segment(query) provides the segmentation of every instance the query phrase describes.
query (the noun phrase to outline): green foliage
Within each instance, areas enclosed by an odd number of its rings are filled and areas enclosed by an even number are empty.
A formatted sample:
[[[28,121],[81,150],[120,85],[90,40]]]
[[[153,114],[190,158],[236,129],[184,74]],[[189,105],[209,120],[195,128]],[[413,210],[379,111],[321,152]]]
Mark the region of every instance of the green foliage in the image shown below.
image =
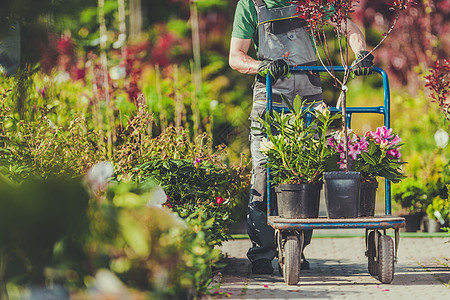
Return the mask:
[[[130,182],[120,182],[109,189],[106,194],[106,201],[97,201],[91,202],[90,211],[91,225],[90,229],[91,237],[86,249],[90,256],[91,264],[97,269],[108,269],[115,273],[127,286],[144,291],[149,291],[152,299],[187,298],[189,294],[204,291],[210,277],[211,265],[218,261],[220,252],[214,249],[214,244],[209,242],[208,233],[213,225],[213,220],[208,218],[204,212],[197,210],[183,220],[168,209],[155,206],[145,206],[152,197],[152,188],[155,184],[149,181],[144,184],[137,184]]]
[[[426,212],[429,218],[437,220],[439,220],[439,216],[436,216],[436,212],[439,212],[440,218],[445,221],[449,221],[450,207],[450,202],[448,198],[444,199],[443,199],[438,196],[436,196],[432,201],[426,208]],[[447,186],[447,190],[449,188],[448,184]]]
[[[387,179],[396,184],[407,177],[402,172],[400,168],[405,162],[400,161],[398,157],[388,155],[389,151],[393,151],[400,148],[403,144],[389,145],[383,147],[374,139],[372,138],[368,140],[367,152],[362,152],[355,164],[355,170],[361,172],[361,177],[374,181],[377,176],[382,177]]]
[[[443,166],[430,161],[431,171],[424,178],[410,177],[404,181],[394,185],[392,190],[393,196],[393,200],[398,203],[408,212],[421,211],[423,212],[430,211],[435,207],[439,206],[441,200],[444,201],[444,207],[448,197],[448,186],[445,184],[450,181],[449,164]],[[444,212],[445,208],[442,211]]]
[[[413,156],[420,155],[421,162],[427,162],[431,160],[435,160],[436,155],[446,157],[450,157],[450,147],[438,148],[435,139],[435,133],[441,128],[447,131],[448,123],[437,105],[429,103],[423,91],[419,91],[416,95],[412,96],[405,93],[396,93],[392,98],[391,110],[392,128],[398,128],[399,135],[408,143],[401,149],[406,161],[411,161]],[[420,175],[421,170],[428,170],[427,164],[421,166],[411,163],[406,166],[409,174],[416,176]]]
[[[185,298],[189,295],[204,290],[210,277],[210,267],[218,260],[219,252],[212,247],[227,239],[232,222],[231,211],[237,202],[247,198],[248,177],[244,175],[245,166],[227,166],[224,160],[225,154],[223,146],[213,152],[210,138],[205,133],[194,139],[187,129],[170,127],[162,134],[154,137],[152,112],[144,105],[135,105],[125,102],[118,92],[108,106],[80,82],[59,82],[55,78],[36,73],[27,78],[27,95],[25,99],[26,114],[22,118],[17,112],[13,91],[17,83],[14,78],[1,77],[3,85],[0,89],[0,171],[14,182],[20,183],[28,178],[40,177],[49,180],[60,176],[64,178],[82,176],[93,164],[106,159],[109,151],[116,167],[116,179],[121,180],[131,177],[147,182],[150,176],[140,177],[138,167],[155,157],[159,160],[189,162],[193,166],[194,159],[202,160],[196,169],[199,175],[194,182],[185,181],[184,199],[188,207],[181,205],[172,208],[186,221],[174,216],[169,210],[145,206],[151,196],[151,187],[121,182],[107,193],[106,201],[91,199],[88,214],[78,216],[82,223],[75,234],[64,235],[44,249],[38,248],[31,255],[48,255],[37,268],[47,270],[41,279],[51,282],[61,282],[72,291],[83,288],[92,282],[96,271],[106,269],[114,273],[127,285],[151,294],[153,298]],[[11,271],[3,256],[0,267],[6,277],[15,276],[14,281],[8,280],[4,282],[19,284],[31,276],[25,268],[26,264],[17,260],[16,268]],[[175,200],[175,193],[183,190],[168,188]],[[47,209],[48,203],[44,201],[42,209]],[[58,227],[59,218],[51,225]],[[45,87],[45,93],[35,89]],[[26,240],[28,232],[20,236]],[[196,192],[189,194],[191,187]],[[34,101],[37,106],[29,106]],[[6,208],[3,213],[12,211]]]
[[[400,204],[402,208],[409,212],[423,211],[426,207],[427,196],[425,192],[425,187],[423,182],[413,178],[408,178],[393,187],[393,192],[392,199],[396,202]]]
[[[211,277],[211,267],[220,259],[220,251],[214,248],[215,242],[208,236],[214,225],[214,219],[210,219],[204,211],[197,209],[182,219],[167,208],[146,205],[155,196],[154,191],[156,184],[150,181],[139,185],[132,182],[119,182],[108,189],[104,198],[89,197],[85,186],[78,180],[55,179],[41,180],[29,180],[17,186],[1,175],[0,180],[0,188],[2,192],[0,196],[0,282],[21,286],[31,284],[44,287],[46,282],[62,283],[70,291],[80,291],[80,288],[94,288],[95,278],[101,270],[107,270],[117,276],[128,288],[132,288],[153,299],[188,298],[204,291]]]
[[[229,6],[227,1],[223,0],[197,0],[196,2],[195,0],[197,7],[198,5],[199,10],[207,10],[213,8],[218,8],[223,9],[228,7]]]
[[[135,169],[135,177],[139,182],[144,182],[150,179],[156,180],[163,188],[166,192],[169,198],[167,202],[167,206],[171,207],[185,219],[198,210],[203,211],[206,215],[208,219],[213,219],[211,230],[208,234],[209,240],[207,241],[216,244],[220,244],[229,237],[229,230],[233,222],[231,215],[231,210],[234,205],[234,193],[240,186],[240,174],[223,167],[218,167],[206,161],[185,159],[168,159],[153,158]]]
[[[327,131],[334,120],[340,118],[339,114],[331,115],[329,110],[325,109],[323,113],[316,109],[314,113],[314,120],[309,124],[306,123],[306,117],[307,113],[311,113],[311,106],[305,108],[305,104],[298,95],[294,100],[293,107],[290,107],[292,114],[281,114],[273,110],[273,116],[267,111],[265,119],[257,118],[263,127],[262,131],[267,134],[267,140],[262,142],[260,150],[268,159],[267,166],[271,168],[271,174],[274,184],[283,183],[314,183],[322,181],[322,175],[325,170],[328,160],[332,159],[334,151],[326,146]]]
[[[86,120],[81,116],[75,117],[67,127],[55,126],[47,116],[48,112],[43,110],[39,119],[36,121],[27,122],[14,119],[16,130],[8,131],[2,138],[4,144],[2,148],[3,158],[3,170],[9,170],[15,173],[23,173],[26,169],[43,178],[47,178],[53,176],[66,176],[71,177],[83,174],[86,169],[104,158],[104,154],[98,150],[99,133],[87,130]],[[0,119],[7,121],[12,117],[1,115]]]
[[[128,123],[121,137],[122,142],[116,149],[114,153],[114,161],[117,167],[117,173],[121,175],[130,175],[134,172],[133,169],[147,161],[152,157],[183,159],[189,159],[194,160],[195,158],[215,164],[219,166],[224,166],[223,157],[225,153],[225,148],[220,147],[213,152],[210,139],[206,134],[199,135],[192,142],[189,132],[183,128],[170,127],[163,133],[154,138],[148,133],[150,117],[146,111],[139,109],[138,113],[131,122]]]
[[[448,123],[437,105],[430,104],[423,92],[419,91],[414,97],[403,93],[399,93],[393,97],[392,106],[392,113],[393,127],[399,129],[399,133],[406,143],[402,148],[402,160],[407,160],[408,164],[404,166],[404,171],[408,178],[406,181],[393,185],[392,192],[394,201],[401,204],[402,208],[408,211],[420,211],[425,212],[427,208],[432,202],[434,198],[438,197],[446,200],[448,191],[445,184],[450,181],[449,167],[450,147],[446,146],[443,147],[438,144],[435,137],[436,133],[440,131],[446,132],[448,127]],[[407,195],[402,195],[405,191]]]

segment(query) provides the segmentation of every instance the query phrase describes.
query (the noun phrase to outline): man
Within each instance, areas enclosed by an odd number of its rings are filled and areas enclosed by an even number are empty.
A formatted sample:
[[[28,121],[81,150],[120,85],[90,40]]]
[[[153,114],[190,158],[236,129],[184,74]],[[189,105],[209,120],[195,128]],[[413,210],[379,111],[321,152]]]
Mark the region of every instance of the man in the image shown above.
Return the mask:
[[[230,46],[229,63],[232,68],[244,74],[257,74],[253,89],[253,104],[250,116],[251,123],[250,144],[252,159],[252,170],[251,187],[247,218],[247,231],[253,244],[247,255],[252,264],[252,273],[257,274],[269,274],[273,273],[272,261],[275,256],[274,232],[273,228],[267,225],[266,202],[266,169],[264,165],[266,160],[259,150],[261,141],[264,136],[262,132],[252,128],[262,128],[261,124],[256,121],[255,117],[264,115],[266,104],[265,74],[270,73],[273,81],[273,101],[275,106],[282,106],[281,93],[291,102],[297,94],[309,102],[313,102],[318,106],[322,101],[322,89],[320,79],[317,75],[295,73],[291,76],[288,65],[303,66],[317,65],[317,57],[305,24],[296,15],[296,5],[287,0],[239,0],[236,9]],[[364,36],[355,24],[348,19],[347,28],[349,44],[356,56],[354,71],[356,75],[367,74],[371,72],[373,56],[367,52]],[[257,50],[258,59],[251,58],[248,53],[252,40]],[[310,243],[312,230],[305,232],[304,246]],[[309,269],[309,262],[302,255],[301,269]],[[329,24],[336,28],[337,24],[328,20]]]

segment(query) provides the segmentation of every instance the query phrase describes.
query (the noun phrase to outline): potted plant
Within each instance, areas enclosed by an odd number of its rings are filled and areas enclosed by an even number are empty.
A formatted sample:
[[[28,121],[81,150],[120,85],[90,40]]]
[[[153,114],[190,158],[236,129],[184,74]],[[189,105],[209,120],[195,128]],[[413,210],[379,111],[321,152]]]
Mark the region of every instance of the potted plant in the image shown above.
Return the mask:
[[[349,128],[348,133],[348,149],[351,170],[361,173],[360,181],[359,206],[359,216],[374,216],[376,190],[378,186],[377,178],[382,177],[396,183],[405,178],[400,168],[404,162],[400,161],[401,140],[400,136],[392,134],[392,129],[387,129],[384,125],[373,131],[367,131],[361,138]],[[345,168],[344,161],[344,138],[342,132],[337,132],[328,139],[329,146],[333,148],[339,156],[340,160],[338,162],[340,170]]]
[[[291,2],[297,4],[297,13],[302,20],[307,24],[314,47],[318,54],[318,59],[323,66],[326,66],[335,60],[332,59],[325,28],[330,21],[338,25],[333,28],[333,32],[335,33],[338,40],[340,59],[339,64],[344,67],[344,73],[342,77],[337,77],[332,66],[327,70],[328,74],[334,79],[334,84],[341,92],[336,105],[337,108],[342,107],[342,119],[344,140],[347,141],[347,116],[346,107],[347,105],[346,94],[348,90],[347,84],[350,78],[354,75],[370,74],[372,70],[365,67],[363,73],[357,70],[362,66],[358,63],[365,60],[369,65],[373,58],[372,52],[378,48],[392,31],[399,17],[399,11],[406,8],[406,3],[403,1],[393,1],[390,8],[396,12],[392,22],[382,38],[374,48],[370,51],[363,50],[355,53],[357,60],[350,64],[349,57],[349,41],[353,40],[349,36],[349,14],[354,11],[354,5],[351,0],[343,1],[314,1],[298,0]],[[350,171],[350,164],[348,144],[344,143],[343,154],[345,158],[343,162],[344,169],[339,172],[327,172],[324,174],[325,182],[325,193],[329,217],[356,217],[358,213],[359,189],[359,173]],[[337,209],[336,214],[330,212],[330,204],[335,203]],[[349,206],[341,206],[347,201]],[[323,16],[329,16],[329,21]],[[328,198],[328,195],[332,196],[332,200]],[[348,208],[352,208],[350,212]]]
[[[260,151],[267,159],[267,165],[270,169],[270,182],[276,186],[279,216],[289,218],[313,218],[318,216],[320,193],[323,182],[323,173],[328,160],[333,154],[333,150],[326,146],[327,131],[334,119],[341,118],[339,114],[331,115],[329,109],[324,105],[312,110],[312,105],[308,106],[297,96],[293,102],[293,106],[286,102],[291,112],[286,114],[275,111],[266,113],[264,120],[261,116],[258,120],[263,126],[262,131],[268,136],[261,144]],[[314,116],[313,120],[308,124],[305,117],[309,112]]]
[[[330,167],[324,175],[326,187],[325,192],[325,196],[327,204],[327,209],[328,217],[333,218],[349,217],[358,217],[360,180],[360,172],[353,170],[353,162],[355,161],[357,152],[364,144],[361,143],[357,135],[353,133],[351,129],[347,128],[347,133],[342,130],[335,132],[328,140],[328,147],[332,148],[335,152],[335,164]],[[345,146],[347,146],[348,160],[347,159]],[[346,136],[349,142],[345,145]]]

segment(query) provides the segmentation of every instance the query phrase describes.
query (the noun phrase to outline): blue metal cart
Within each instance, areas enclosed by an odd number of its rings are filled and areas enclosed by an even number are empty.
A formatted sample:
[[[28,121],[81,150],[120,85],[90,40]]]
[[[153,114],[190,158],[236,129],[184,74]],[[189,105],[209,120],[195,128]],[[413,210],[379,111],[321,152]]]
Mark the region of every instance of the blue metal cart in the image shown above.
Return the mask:
[[[397,260],[397,251],[399,243],[399,228],[405,227],[405,218],[391,216],[391,182],[385,179],[385,215],[380,216],[336,219],[321,217],[309,219],[286,219],[270,213],[274,211],[269,197],[271,193],[270,171],[268,167],[267,199],[268,224],[275,229],[275,237],[279,262],[279,269],[288,285],[297,285],[300,275],[300,266],[304,237],[304,230],[311,229],[365,228],[365,254],[368,259],[368,270],[371,275],[378,278],[381,283],[391,283],[394,276],[394,264]],[[347,124],[350,126],[352,113],[374,113],[384,115],[384,125],[390,129],[390,93],[387,73],[382,68],[374,67],[373,71],[382,75],[383,81],[384,105],[373,107],[346,107]],[[344,67],[328,67],[314,66],[312,67],[291,67],[291,72],[326,72],[332,69],[336,72],[345,72]],[[266,84],[267,92],[267,111],[277,110],[281,108],[274,108],[272,102],[272,81],[268,75]],[[386,234],[387,229],[394,229],[395,237],[394,242],[390,235]],[[337,112],[339,110],[334,107],[331,111]],[[287,109],[282,107],[280,112]]]

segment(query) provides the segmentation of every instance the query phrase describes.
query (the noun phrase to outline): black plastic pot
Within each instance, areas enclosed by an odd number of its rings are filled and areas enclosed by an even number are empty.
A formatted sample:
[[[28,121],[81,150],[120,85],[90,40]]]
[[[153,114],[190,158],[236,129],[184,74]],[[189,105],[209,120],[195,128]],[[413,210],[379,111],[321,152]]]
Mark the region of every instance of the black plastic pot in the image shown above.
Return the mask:
[[[416,212],[407,215],[403,215],[401,216],[405,218],[405,227],[400,229],[400,231],[405,232],[415,232],[419,231],[422,220],[425,215],[425,213],[421,212]]]
[[[376,197],[376,193],[378,186],[378,182],[361,182],[360,187],[359,201],[360,201],[359,207],[359,211],[358,216],[362,217],[369,216],[374,216]]]
[[[326,199],[328,218],[355,218],[358,216],[359,202],[360,174],[359,172],[324,172],[325,186],[325,197]]]
[[[283,218],[301,219],[304,218],[317,218],[319,214],[320,190],[323,188],[321,183],[314,184],[302,183],[300,184],[280,184],[274,188],[277,195],[277,203],[279,216]]]

